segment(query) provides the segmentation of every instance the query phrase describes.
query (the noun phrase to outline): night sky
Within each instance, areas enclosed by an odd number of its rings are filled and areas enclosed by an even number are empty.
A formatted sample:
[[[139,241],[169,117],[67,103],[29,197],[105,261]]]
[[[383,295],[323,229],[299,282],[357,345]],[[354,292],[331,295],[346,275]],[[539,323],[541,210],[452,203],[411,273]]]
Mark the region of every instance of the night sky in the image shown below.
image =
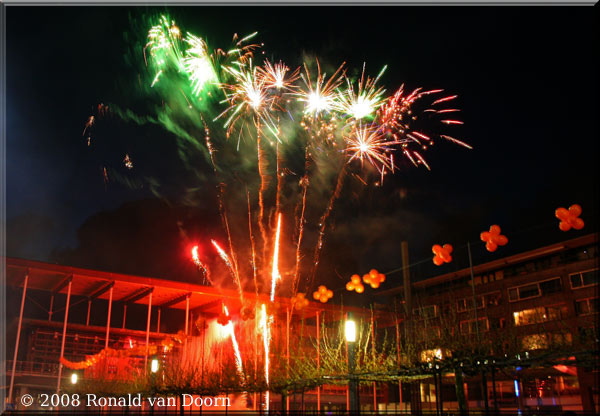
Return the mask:
[[[341,289],[351,273],[364,273],[373,267],[385,273],[401,267],[400,241],[408,241],[414,280],[467,266],[466,243],[471,241],[476,264],[597,230],[598,184],[596,177],[598,150],[597,16],[592,8],[467,7],[422,8],[236,7],[170,7],[168,12],[181,28],[204,37],[211,47],[228,47],[233,33],[246,34],[257,31],[268,57],[299,67],[303,53],[315,55],[326,65],[336,66],[343,62],[358,71],[366,61],[368,73],[376,74],[385,63],[389,66],[381,81],[389,94],[404,82],[407,88],[440,88],[457,95],[464,126],[452,128],[453,135],[473,145],[473,150],[439,142],[425,155],[433,171],[406,165],[380,187],[348,185],[333,211],[318,281]],[[97,122],[89,148],[82,133],[86,121],[99,103],[130,104],[142,62],[132,62],[131,50],[149,29],[141,23],[166,9],[141,7],[11,7],[7,7],[7,255],[11,256],[148,276],[194,281],[193,272],[176,222],[184,223],[189,236],[223,235],[213,188],[196,184],[202,202],[192,207],[182,204],[184,186],[173,139],[163,129],[110,120]],[[161,180],[164,199],[158,200],[147,186],[127,186],[114,180],[104,184],[102,167],[120,168],[124,153],[129,153],[140,172]],[[553,212],[557,207],[580,203],[587,226],[581,231],[560,232]],[[510,243],[495,253],[486,253],[478,234],[493,224],[500,224]],[[451,242],[455,248],[455,262],[437,269],[431,264],[431,245]],[[389,286],[402,281],[400,272],[390,275]]]

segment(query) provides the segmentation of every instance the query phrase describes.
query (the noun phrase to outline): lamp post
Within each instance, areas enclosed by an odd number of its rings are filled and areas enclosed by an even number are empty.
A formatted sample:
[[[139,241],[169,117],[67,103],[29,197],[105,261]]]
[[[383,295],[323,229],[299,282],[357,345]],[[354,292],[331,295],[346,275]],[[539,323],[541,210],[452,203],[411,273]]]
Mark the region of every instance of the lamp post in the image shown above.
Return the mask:
[[[356,322],[351,319],[351,315],[348,313],[345,324],[345,337],[347,342],[348,358],[349,382],[349,413],[353,415],[359,415],[359,404],[358,383],[354,375],[355,359],[356,326]]]

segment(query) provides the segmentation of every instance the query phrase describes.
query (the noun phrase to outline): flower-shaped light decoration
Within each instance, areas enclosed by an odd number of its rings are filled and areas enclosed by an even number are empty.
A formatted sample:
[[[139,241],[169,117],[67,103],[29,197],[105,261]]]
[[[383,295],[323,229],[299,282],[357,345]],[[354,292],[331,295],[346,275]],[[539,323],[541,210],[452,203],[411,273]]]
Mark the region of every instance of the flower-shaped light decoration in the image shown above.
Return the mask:
[[[450,263],[452,260],[451,252],[452,254],[453,249],[452,245],[448,244],[441,246],[438,243],[432,246],[432,251],[435,255],[433,259],[433,263],[438,266],[440,266],[444,263]]]
[[[497,247],[506,245],[508,241],[507,237],[501,234],[501,228],[497,225],[492,225],[488,231],[485,231],[480,234],[480,239],[486,243],[486,249],[490,252],[496,251]]]
[[[363,281],[367,284],[368,284],[374,289],[375,289],[379,287],[381,283],[385,281],[385,275],[381,273],[379,273],[376,269],[372,269],[369,273],[364,275],[363,277]]]
[[[241,317],[243,321],[245,321],[255,319],[255,310],[254,306],[248,305],[246,305],[242,307],[241,312]]]
[[[318,290],[313,293],[313,297],[315,300],[319,300],[320,302],[325,303],[332,297],[333,297],[333,292],[323,285],[318,286]]]
[[[291,298],[291,302],[294,308],[298,310],[300,310],[307,306],[308,306],[309,302],[308,299],[305,298],[305,294],[303,293],[299,293]]]
[[[355,291],[358,293],[363,293],[364,291],[364,287],[362,283],[361,284],[361,279],[359,275],[355,274],[351,276],[351,280],[346,284],[346,289],[349,291]]]
[[[559,228],[564,232],[568,231],[572,228],[579,230],[584,227],[584,221],[578,217],[582,214],[582,210],[581,205],[575,204],[570,206],[568,210],[562,207],[556,209],[555,214],[556,217],[561,220],[559,224]]]

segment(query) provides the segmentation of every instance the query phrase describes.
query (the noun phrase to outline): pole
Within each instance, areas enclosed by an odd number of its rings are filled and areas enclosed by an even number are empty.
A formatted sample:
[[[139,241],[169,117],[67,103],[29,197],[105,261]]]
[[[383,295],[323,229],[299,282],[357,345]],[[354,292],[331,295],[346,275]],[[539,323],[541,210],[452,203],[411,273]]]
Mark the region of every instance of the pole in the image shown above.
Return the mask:
[[[186,338],[187,340],[189,321],[189,296],[187,296],[186,299],[186,307],[185,326],[185,332]]]
[[[316,311],[317,325],[317,372],[319,375],[320,371],[320,311]],[[321,398],[320,383],[317,387],[317,411],[320,412],[321,408]]]
[[[493,366],[491,367],[492,387],[494,406],[494,412],[497,416],[498,412],[497,394],[496,390],[495,371],[495,367]]]
[[[61,385],[62,369],[63,367],[62,360],[64,357],[64,350],[66,338],[66,334],[68,317],[70,300],[71,291],[72,283],[72,275],[69,281],[67,295],[66,305],[65,312],[63,327],[63,333],[62,337],[60,357],[59,364],[59,370],[57,384],[57,394],[60,390]]]
[[[156,332],[159,333],[160,333],[160,326],[161,312],[162,308],[159,307],[158,310],[157,323],[157,327]]]
[[[48,321],[51,321],[52,319],[53,310],[54,296],[54,292],[51,296],[50,303],[49,312]]]
[[[151,314],[152,296],[152,292],[149,293],[148,311],[147,316],[146,337],[146,348],[145,359],[144,363],[145,373],[147,373],[147,365],[149,350],[149,334],[150,330]],[[186,326],[187,328],[187,324],[186,322]]]
[[[10,385],[9,389],[8,402],[12,404],[12,397],[14,385],[14,381],[16,368],[16,362],[17,362],[20,337],[24,307],[28,283],[29,269],[25,275],[20,312],[17,333],[14,352],[13,357],[11,377]]]
[[[474,277],[472,258],[470,246],[470,242],[467,242],[468,253],[470,270],[471,278],[471,283],[473,303],[475,319],[475,325],[478,344],[479,344],[480,340],[479,328],[478,323],[478,318],[476,298],[475,290]]]
[[[397,358],[397,362],[399,367],[400,365],[400,344],[399,340],[400,336],[399,331],[399,324],[397,314],[396,316],[396,336]],[[399,404],[401,408],[402,406],[403,401],[402,398],[402,384],[400,380],[398,380],[399,398]]]
[[[405,302],[406,316],[409,317],[412,310],[412,299],[411,286],[409,266],[408,247],[408,243],[405,241],[401,241],[401,250],[403,270],[403,278],[404,294]]]
[[[126,321],[127,308],[127,304],[125,303],[123,306],[124,310],[123,315],[122,325],[122,329],[125,329]]]
[[[111,319],[112,303],[113,291],[113,287],[112,285],[109,291],[109,300],[107,318],[106,328],[105,341],[105,349],[108,348],[109,341],[110,325]]]
[[[289,306],[286,312],[286,370],[286,374],[289,380],[290,351],[290,322],[291,316]],[[286,412],[289,411],[289,396],[286,392],[285,399]]]
[[[371,338],[372,342],[371,345],[373,361],[375,358],[375,328],[374,313],[372,307],[371,309]],[[376,383],[374,380],[373,385],[373,410],[376,414],[377,412],[377,396]]]
[[[86,322],[86,326],[89,326],[90,315],[91,307],[91,298],[88,298],[88,306]]]

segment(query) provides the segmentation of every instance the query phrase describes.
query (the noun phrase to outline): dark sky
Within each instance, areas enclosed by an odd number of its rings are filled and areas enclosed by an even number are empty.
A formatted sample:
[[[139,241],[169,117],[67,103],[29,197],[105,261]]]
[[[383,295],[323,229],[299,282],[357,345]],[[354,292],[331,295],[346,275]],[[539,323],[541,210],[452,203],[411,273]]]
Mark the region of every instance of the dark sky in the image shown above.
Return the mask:
[[[385,272],[401,267],[399,241],[408,240],[416,278],[435,272],[446,272],[466,265],[465,242],[472,241],[476,263],[597,230],[598,184],[596,177],[598,154],[597,12],[595,8],[464,7],[379,7],[183,8],[171,7],[167,10],[181,28],[205,37],[211,46],[227,47],[233,33],[247,34],[257,30],[267,55],[296,67],[304,51],[334,66],[345,60],[350,68],[360,68],[365,61],[371,74],[388,64],[382,83],[391,91],[404,82],[408,88],[442,88],[457,95],[464,125],[455,134],[475,147],[473,151],[443,143],[426,153],[433,171],[406,167],[379,187],[364,188],[358,196],[349,192],[336,204],[325,249],[323,271],[332,286],[342,287],[348,272],[364,273],[373,267]],[[7,227],[8,255],[162,277],[183,259],[176,238],[176,221],[184,217],[192,229],[215,230],[215,210],[196,209],[193,214],[176,206],[157,203],[147,188],[132,189],[115,182],[103,183],[102,166],[118,166],[125,152],[134,152],[125,145],[110,148],[106,143],[126,143],[128,138],[145,145],[135,158],[144,170],[172,182],[180,170],[167,134],[158,129],[113,122],[96,127],[93,146],[87,147],[81,131],[97,103],[128,103],[137,71],[128,61],[132,39],[141,34],[140,21],[165,9],[140,7],[7,7]],[[562,234],[553,215],[556,207],[581,203],[586,229]],[[480,232],[498,223],[509,237],[509,245],[490,255],[478,241]],[[455,245],[457,261],[441,270],[431,267],[431,244],[448,242]],[[161,264],[143,261],[144,256],[163,257]],[[175,201],[179,189],[166,187]],[[206,190],[206,199],[214,201],[213,191]],[[92,256],[94,249],[105,254]]]

